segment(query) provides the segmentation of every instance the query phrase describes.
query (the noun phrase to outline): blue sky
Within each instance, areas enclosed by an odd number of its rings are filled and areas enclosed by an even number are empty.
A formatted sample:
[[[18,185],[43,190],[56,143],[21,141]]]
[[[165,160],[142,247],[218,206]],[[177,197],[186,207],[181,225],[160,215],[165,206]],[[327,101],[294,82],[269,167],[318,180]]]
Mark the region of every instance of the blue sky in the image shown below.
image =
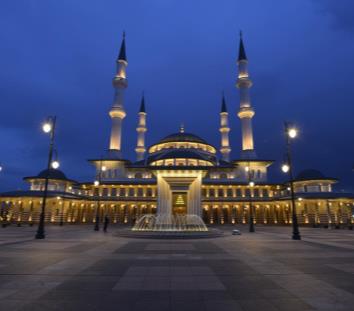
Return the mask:
[[[112,79],[123,30],[127,33],[128,76],[129,82],[125,104],[127,113],[123,131],[123,151],[126,158],[135,159],[137,114],[142,91],[145,90],[148,122],[147,141],[149,145],[166,135],[177,131],[182,121],[187,131],[197,134],[219,147],[219,113],[222,94],[224,90],[230,116],[232,157],[239,157],[241,146],[240,124],[236,115],[239,103],[238,91],[235,87],[237,70],[238,32],[243,31],[251,78],[254,83],[251,94],[256,114],[254,121],[255,145],[259,157],[277,160],[269,172],[271,177],[280,178],[279,169],[284,150],[282,126],[284,120],[294,121],[302,132],[294,145],[295,171],[316,167],[326,175],[341,178],[340,189],[353,189],[354,133],[354,68],[353,64],[354,46],[354,3],[348,0],[335,1],[329,0],[266,1],[262,0],[239,1],[231,0],[214,1],[204,0],[99,1],[69,0],[3,0],[0,5],[0,38],[1,42],[0,73],[0,97],[1,103],[0,126],[0,161],[4,167],[0,177],[0,190],[25,189],[22,177],[38,173],[46,164],[48,138],[40,131],[41,122],[49,115],[58,115],[56,147],[62,164],[61,168],[71,179],[84,180],[93,179],[93,169],[86,159],[98,156],[108,147],[110,128],[109,109],[113,99]]]

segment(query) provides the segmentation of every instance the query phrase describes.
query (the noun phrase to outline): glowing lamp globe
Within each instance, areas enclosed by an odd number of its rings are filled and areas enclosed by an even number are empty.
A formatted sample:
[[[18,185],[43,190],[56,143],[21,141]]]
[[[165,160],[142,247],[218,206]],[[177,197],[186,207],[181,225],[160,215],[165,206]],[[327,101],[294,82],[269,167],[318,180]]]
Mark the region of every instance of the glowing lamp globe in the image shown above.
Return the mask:
[[[290,138],[295,138],[297,136],[298,132],[295,128],[291,128],[288,130],[288,134]]]
[[[102,166],[101,170],[104,171],[108,170],[107,169],[106,166]]]
[[[95,180],[97,181],[94,181],[94,185],[97,186],[99,185],[99,181]]]
[[[250,183],[249,181],[249,186],[252,187],[256,186],[255,185],[255,184],[252,180]]]
[[[60,165],[60,163],[59,162],[55,160],[56,161],[53,161],[51,165],[53,169],[58,169]]]
[[[43,124],[42,129],[45,133],[49,133],[52,129],[52,125],[48,122],[47,122]]]
[[[281,168],[284,173],[285,173],[289,172],[290,168],[288,164],[283,164]]]

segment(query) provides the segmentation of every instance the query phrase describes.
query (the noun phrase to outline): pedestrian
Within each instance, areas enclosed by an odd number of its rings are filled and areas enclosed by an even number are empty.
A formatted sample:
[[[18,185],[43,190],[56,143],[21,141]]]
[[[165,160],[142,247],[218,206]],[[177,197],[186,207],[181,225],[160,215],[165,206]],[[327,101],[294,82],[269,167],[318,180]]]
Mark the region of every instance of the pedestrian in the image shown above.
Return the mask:
[[[109,223],[109,219],[107,215],[106,215],[104,219],[104,226],[103,231],[106,232],[107,232],[107,228]]]

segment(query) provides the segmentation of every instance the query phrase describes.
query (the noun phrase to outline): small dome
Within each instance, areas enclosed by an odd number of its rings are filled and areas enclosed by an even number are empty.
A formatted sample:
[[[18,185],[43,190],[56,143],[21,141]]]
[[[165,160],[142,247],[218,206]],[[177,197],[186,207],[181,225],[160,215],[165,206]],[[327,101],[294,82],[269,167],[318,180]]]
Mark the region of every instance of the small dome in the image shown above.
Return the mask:
[[[67,180],[67,178],[65,174],[61,171],[57,169],[51,169],[47,170],[48,169],[41,171],[37,176],[37,178],[46,178],[47,174],[48,174],[48,178],[50,179]],[[49,170],[49,175],[48,172]]]
[[[176,142],[192,142],[204,144],[208,144],[206,141],[198,136],[191,133],[180,132],[178,133],[171,134],[160,140],[159,143]]]
[[[323,179],[327,178],[319,171],[314,169],[307,169],[302,171],[297,175],[296,180],[314,180]]]

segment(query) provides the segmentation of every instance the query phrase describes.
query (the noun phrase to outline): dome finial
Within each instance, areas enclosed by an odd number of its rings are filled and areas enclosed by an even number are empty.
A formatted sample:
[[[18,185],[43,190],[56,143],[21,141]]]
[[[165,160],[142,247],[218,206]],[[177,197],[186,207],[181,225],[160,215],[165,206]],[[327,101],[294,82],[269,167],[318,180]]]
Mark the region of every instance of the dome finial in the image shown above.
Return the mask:
[[[184,123],[181,123],[180,128],[180,133],[184,133],[185,129],[184,128]]]

